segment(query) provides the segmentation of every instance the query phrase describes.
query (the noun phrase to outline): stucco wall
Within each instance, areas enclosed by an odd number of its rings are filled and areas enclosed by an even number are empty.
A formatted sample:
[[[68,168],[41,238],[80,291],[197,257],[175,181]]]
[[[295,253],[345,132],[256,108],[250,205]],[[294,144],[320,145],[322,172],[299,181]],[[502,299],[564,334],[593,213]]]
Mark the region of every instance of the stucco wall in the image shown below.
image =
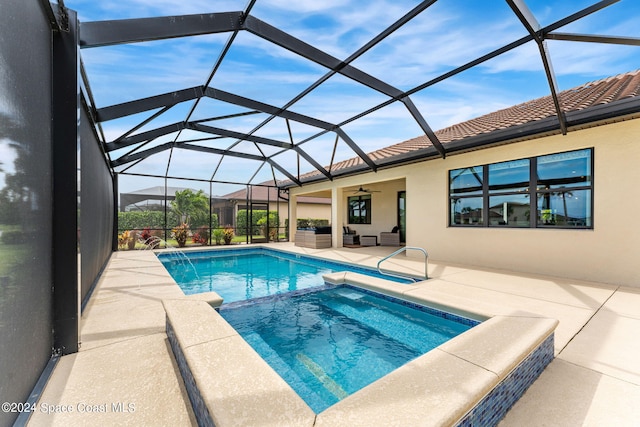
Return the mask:
[[[347,201],[349,197],[361,195],[365,193],[353,193],[353,191],[345,191],[343,195],[344,208],[342,210],[343,225],[344,225],[356,230],[359,235],[375,235],[379,237],[380,232],[385,231],[391,231],[397,224],[397,192],[405,189],[405,184],[404,180],[395,180],[362,185],[365,189],[374,191],[371,193],[372,213],[371,224],[349,224],[347,214]]]
[[[305,219],[309,218],[316,219],[325,219],[330,220],[331,216],[331,205],[327,204],[319,204],[299,203],[297,206],[297,213],[296,217],[299,219]]]
[[[333,187],[340,189],[332,197],[332,206],[327,206],[327,217],[331,219],[331,223],[333,227],[333,247],[342,247],[342,226],[348,226],[355,230],[359,235],[378,235],[382,231],[390,231],[397,223],[397,192],[405,189],[404,174],[404,168],[395,168],[381,171],[375,174],[367,174],[344,178],[331,182],[323,182],[299,188],[290,189],[292,196],[291,200],[297,202],[296,196],[313,191],[331,191]],[[356,189],[344,189],[344,187],[357,187],[361,185],[369,190],[376,190],[372,193],[372,224],[349,224],[347,214],[347,198],[359,194],[352,192]],[[300,214],[303,204],[297,204],[297,218],[316,217],[323,218],[317,215],[323,214],[322,207],[315,213],[311,212],[306,216]],[[290,224],[290,232],[293,237],[295,233],[295,228]],[[331,208],[336,208],[335,215],[331,215]],[[292,208],[295,203],[291,203]],[[314,206],[312,210],[319,206]]]
[[[634,120],[525,142],[449,157],[445,160],[407,166],[408,229],[407,244],[426,248],[433,259],[476,265],[640,287],[637,263],[640,253],[640,230],[636,224],[635,215],[640,209],[640,169],[636,163],[640,158],[640,145],[637,140],[640,130],[640,120]],[[594,230],[531,229],[467,228],[448,227],[448,170],[594,146]]]
[[[359,183],[370,187],[369,182],[406,177],[407,205],[407,245],[425,247],[432,260],[512,270],[630,286],[640,287],[640,276],[637,265],[640,254],[640,228],[637,217],[640,210],[640,140],[640,119],[628,121],[571,132],[564,136],[558,135],[433,160],[314,185],[293,191],[297,193],[335,186],[342,187]],[[594,230],[476,228],[448,227],[448,170],[590,147],[594,147]],[[382,213],[385,220],[395,218],[395,210],[393,215]],[[375,211],[379,209],[374,203],[374,224],[379,218]],[[360,226],[359,234],[367,234],[368,230]]]

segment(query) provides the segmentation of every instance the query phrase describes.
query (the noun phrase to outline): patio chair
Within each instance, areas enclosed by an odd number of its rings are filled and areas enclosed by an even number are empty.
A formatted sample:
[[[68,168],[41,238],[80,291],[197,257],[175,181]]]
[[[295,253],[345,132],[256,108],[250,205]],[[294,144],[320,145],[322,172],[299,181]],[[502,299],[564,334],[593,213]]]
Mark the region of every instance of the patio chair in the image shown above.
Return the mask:
[[[380,232],[380,246],[400,246],[400,236],[399,229],[396,225],[391,232]]]
[[[343,227],[343,245],[359,245],[360,243],[360,237],[356,232],[355,230],[352,230],[348,227]]]

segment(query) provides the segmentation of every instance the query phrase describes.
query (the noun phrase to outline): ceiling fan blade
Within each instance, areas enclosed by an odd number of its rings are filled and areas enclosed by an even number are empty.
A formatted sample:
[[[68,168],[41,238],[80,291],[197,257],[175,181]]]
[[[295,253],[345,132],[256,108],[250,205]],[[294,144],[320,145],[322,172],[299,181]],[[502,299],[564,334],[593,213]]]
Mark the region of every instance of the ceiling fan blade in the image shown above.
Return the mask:
[[[363,193],[370,194],[376,192],[382,192],[379,190],[375,190],[365,189],[362,187],[358,187],[360,188],[351,192],[354,194],[359,193]]]

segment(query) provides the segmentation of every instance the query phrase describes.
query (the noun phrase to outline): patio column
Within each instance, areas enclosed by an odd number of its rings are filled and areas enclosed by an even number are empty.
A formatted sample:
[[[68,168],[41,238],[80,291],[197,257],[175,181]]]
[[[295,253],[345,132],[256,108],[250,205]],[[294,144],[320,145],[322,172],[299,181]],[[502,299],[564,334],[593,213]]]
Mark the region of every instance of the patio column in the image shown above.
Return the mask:
[[[343,189],[335,186],[331,191],[331,214],[332,236],[332,247],[337,248],[342,247],[343,243],[343,234],[342,230],[343,224],[344,200],[343,193]]]
[[[295,195],[289,194],[289,222],[288,226],[289,230],[289,241],[294,243],[295,239],[295,235],[297,228],[297,196]]]

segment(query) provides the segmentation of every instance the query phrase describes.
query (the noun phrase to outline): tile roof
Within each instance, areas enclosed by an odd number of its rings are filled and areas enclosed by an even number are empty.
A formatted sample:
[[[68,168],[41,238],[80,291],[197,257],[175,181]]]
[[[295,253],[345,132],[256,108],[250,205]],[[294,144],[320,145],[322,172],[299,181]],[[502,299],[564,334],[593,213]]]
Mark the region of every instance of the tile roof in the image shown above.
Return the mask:
[[[273,180],[262,182],[251,187],[252,202],[265,202],[268,200],[274,204],[278,199],[278,187],[273,187],[274,183]],[[215,196],[215,198],[222,199],[236,200],[241,202],[247,200],[247,191],[246,187],[240,190],[220,196]],[[298,198],[298,203],[330,204],[331,200],[326,198],[302,196]],[[288,200],[288,194],[281,194],[280,202],[284,202]]]
[[[483,135],[557,116],[551,95],[500,110],[436,131],[436,135],[445,148],[452,142]],[[640,96],[640,69],[589,83],[567,90],[558,93],[559,100],[565,113],[583,110],[600,105],[608,104],[626,99]],[[423,135],[372,152],[367,154],[376,162],[392,160],[394,156],[405,155],[415,151],[432,147],[432,143],[427,136]],[[363,160],[357,156],[334,164],[331,168],[331,173],[356,167],[364,164]],[[302,182],[321,174],[314,171],[300,176]]]

